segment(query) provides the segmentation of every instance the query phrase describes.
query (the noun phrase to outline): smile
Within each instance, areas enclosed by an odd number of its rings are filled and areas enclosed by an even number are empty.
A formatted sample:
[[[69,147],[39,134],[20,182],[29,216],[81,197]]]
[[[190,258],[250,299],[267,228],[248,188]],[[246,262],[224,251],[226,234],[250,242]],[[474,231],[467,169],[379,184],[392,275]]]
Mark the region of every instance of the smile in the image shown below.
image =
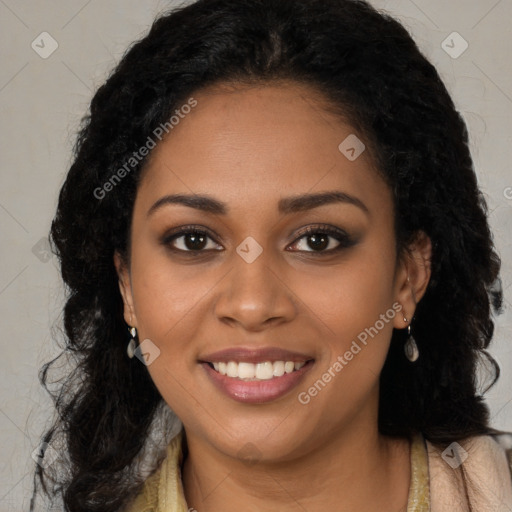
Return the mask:
[[[227,377],[247,381],[270,380],[300,370],[306,363],[306,361],[299,362],[289,361],[268,361],[254,364],[249,362],[237,362],[233,361],[225,362],[216,362],[210,363],[214,370],[220,374]]]
[[[285,361],[281,360],[256,363],[230,361],[226,362],[203,362],[201,365],[213,386],[224,395],[235,401],[248,404],[261,404],[271,402],[285,396],[300,384],[306,373],[310,371],[314,364],[314,359],[304,361]]]

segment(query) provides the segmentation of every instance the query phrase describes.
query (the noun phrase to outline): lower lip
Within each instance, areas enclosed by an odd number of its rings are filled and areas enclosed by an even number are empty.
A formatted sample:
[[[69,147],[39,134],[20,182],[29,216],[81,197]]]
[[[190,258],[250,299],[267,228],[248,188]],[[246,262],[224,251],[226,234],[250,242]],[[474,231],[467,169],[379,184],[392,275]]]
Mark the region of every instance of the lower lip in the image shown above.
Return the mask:
[[[299,384],[300,381],[313,365],[314,361],[310,360],[301,368],[292,372],[279,377],[273,377],[272,379],[256,381],[244,381],[237,378],[233,378],[223,375],[216,371],[207,363],[201,363],[207,375],[218,389],[231,398],[239,402],[256,404],[263,403],[278,399],[286,394]]]

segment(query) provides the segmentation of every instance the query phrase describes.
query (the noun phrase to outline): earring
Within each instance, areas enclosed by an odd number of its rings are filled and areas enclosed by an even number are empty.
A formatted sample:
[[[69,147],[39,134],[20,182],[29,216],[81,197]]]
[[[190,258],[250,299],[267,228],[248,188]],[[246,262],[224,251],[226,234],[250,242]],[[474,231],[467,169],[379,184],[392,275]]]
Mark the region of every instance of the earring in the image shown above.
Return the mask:
[[[132,337],[127,347],[127,352],[128,356],[130,359],[134,357],[134,355],[136,348],[136,341],[135,339],[137,335],[137,331],[135,327],[132,327],[128,329]]]
[[[404,346],[405,355],[410,362],[414,362],[418,359],[419,355],[419,350],[415,340],[411,333],[411,326],[409,323],[408,330],[408,338]]]

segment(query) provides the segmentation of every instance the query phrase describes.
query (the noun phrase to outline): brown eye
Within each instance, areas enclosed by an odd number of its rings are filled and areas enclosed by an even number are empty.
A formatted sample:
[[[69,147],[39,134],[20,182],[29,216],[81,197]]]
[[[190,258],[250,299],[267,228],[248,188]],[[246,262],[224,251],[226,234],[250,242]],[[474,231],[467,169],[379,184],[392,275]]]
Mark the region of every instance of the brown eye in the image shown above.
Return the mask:
[[[185,252],[204,252],[207,250],[218,250],[220,246],[216,243],[208,232],[202,230],[189,228],[182,228],[178,231],[167,235],[163,238],[162,243],[167,246],[170,246],[173,250]]]
[[[323,254],[324,253],[330,253],[353,246],[356,242],[346,233],[339,229],[328,226],[323,227],[309,227],[302,232],[297,240],[294,242],[293,247],[300,251]]]
[[[305,237],[307,241],[308,246],[315,251],[321,251],[327,249],[330,244],[332,237],[326,234],[320,233],[309,235]]]
[[[183,238],[183,244],[186,248],[186,250],[199,250],[203,249],[207,246],[207,242],[208,236],[200,233],[189,233],[177,238]]]

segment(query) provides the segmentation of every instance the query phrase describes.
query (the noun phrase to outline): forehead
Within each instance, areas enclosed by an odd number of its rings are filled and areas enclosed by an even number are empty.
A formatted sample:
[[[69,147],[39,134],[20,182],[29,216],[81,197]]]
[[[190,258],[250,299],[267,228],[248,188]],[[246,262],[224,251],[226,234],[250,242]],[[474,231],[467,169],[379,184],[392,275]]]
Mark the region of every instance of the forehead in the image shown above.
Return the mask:
[[[369,152],[365,148],[355,160],[347,158],[345,140],[359,152],[363,147],[364,137],[338,115],[329,111],[329,106],[319,92],[307,86],[289,83],[251,86],[217,86],[202,90],[192,95],[197,104],[185,114],[181,114],[179,121],[153,151],[145,169],[140,188],[141,199],[154,200],[164,193],[179,192],[213,195],[234,206],[259,207],[264,203],[277,203],[281,197],[318,191],[337,189],[367,198],[373,194],[377,203],[390,200],[386,186],[375,169]]]

